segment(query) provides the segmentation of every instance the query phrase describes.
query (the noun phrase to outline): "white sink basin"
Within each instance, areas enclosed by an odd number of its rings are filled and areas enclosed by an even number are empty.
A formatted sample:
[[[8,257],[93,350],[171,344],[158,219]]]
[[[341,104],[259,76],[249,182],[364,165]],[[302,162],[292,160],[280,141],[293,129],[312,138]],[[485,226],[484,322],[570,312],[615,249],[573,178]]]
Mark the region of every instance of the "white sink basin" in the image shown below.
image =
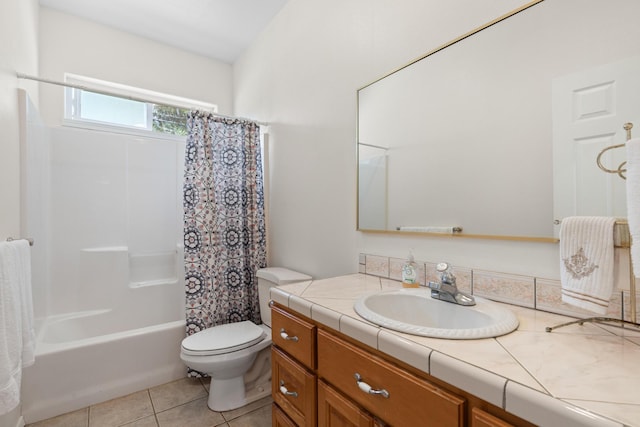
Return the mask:
[[[431,337],[453,339],[472,339],[494,337],[506,334],[516,329],[519,324],[517,317],[509,310],[483,298],[475,297],[476,305],[472,306],[463,306],[431,298],[429,289],[400,289],[402,290],[387,291],[362,297],[356,301],[354,308],[358,315],[373,323],[386,328],[410,334]]]

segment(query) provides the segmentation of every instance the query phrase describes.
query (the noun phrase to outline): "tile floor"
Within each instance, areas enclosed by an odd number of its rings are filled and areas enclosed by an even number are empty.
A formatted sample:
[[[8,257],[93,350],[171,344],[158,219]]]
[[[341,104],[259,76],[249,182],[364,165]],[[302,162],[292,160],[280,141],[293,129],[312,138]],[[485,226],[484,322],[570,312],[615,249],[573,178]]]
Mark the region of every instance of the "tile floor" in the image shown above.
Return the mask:
[[[220,412],[214,412],[207,407],[207,389],[209,380],[202,381],[199,379],[186,378],[121,397],[49,419],[27,425],[26,427],[166,427],[271,427],[271,406],[272,400],[270,396],[236,410]]]

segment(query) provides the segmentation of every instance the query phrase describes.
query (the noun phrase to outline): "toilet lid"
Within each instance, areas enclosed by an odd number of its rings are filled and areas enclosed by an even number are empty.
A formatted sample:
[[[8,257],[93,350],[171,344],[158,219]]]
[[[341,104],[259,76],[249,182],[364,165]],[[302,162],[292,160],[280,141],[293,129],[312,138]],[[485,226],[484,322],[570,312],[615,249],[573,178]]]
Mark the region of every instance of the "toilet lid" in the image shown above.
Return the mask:
[[[251,346],[263,340],[266,335],[265,331],[259,326],[250,321],[241,322],[215,326],[196,333],[186,338],[182,342],[182,349],[185,354],[202,356],[228,353],[240,350]]]

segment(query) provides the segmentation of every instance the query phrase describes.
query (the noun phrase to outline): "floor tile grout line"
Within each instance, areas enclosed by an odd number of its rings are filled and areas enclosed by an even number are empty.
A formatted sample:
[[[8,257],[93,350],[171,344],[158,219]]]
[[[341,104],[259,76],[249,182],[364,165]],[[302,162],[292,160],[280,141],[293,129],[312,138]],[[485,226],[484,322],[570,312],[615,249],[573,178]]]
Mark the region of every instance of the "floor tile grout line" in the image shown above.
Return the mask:
[[[155,418],[156,413],[156,409],[151,395],[150,388],[147,388],[146,390],[149,401],[151,405],[152,413],[153,414]]]
[[[160,424],[157,415],[156,408],[151,395],[151,389],[149,388],[148,387],[147,391],[151,405],[153,411],[153,415],[155,422],[156,426],[159,426]]]
[[[270,403],[263,405],[245,413],[243,413],[233,418],[227,419],[227,418],[224,413],[221,412],[221,414],[226,423],[228,423],[231,421],[237,420],[237,419],[248,415],[263,409],[264,407],[269,406],[272,404]]]

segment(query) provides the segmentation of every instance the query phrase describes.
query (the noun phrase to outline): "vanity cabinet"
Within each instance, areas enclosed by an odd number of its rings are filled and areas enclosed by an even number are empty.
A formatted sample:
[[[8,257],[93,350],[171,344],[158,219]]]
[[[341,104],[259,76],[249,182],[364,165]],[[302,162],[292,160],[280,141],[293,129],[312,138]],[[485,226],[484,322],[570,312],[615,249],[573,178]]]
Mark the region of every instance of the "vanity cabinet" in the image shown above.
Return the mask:
[[[272,358],[272,393],[274,401],[272,420],[274,426],[325,427],[381,427],[385,426],[410,427],[416,426],[451,427],[532,427],[533,425],[464,391],[449,385],[362,344],[278,304],[272,303],[272,333],[273,337]]]

